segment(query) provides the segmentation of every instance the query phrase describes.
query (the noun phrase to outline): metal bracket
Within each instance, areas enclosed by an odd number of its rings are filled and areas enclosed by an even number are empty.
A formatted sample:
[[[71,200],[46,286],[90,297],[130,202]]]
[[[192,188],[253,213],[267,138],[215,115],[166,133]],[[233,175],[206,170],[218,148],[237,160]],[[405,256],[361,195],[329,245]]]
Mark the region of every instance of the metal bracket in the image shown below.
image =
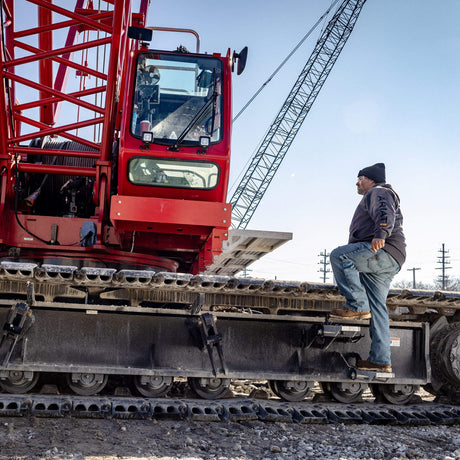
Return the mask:
[[[317,327],[316,334],[306,347],[309,348],[314,345],[316,345],[323,350],[327,350],[335,341],[356,343],[365,336],[361,333],[361,326],[345,325],[340,325],[322,324]]]
[[[20,302],[11,307],[6,321],[3,326],[3,334],[0,341],[0,367],[5,368],[8,364],[14,349],[19,339],[21,339],[34,322],[35,318],[30,307],[34,302],[34,287],[33,283],[29,282],[27,284],[27,303]]]
[[[348,368],[349,374],[350,379],[354,380],[370,382],[373,381],[381,382],[385,382],[390,379],[395,378],[395,374],[393,373],[382,372],[374,371],[361,370],[356,368],[356,365],[351,365],[342,353],[338,353]]]
[[[373,382],[386,382],[391,379],[396,378],[394,373],[381,372],[375,371],[361,370],[353,367],[350,371],[350,378],[353,380]]]
[[[3,327],[3,335],[0,341],[0,357],[1,367],[6,367],[17,342],[21,338],[34,322],[34,318],[30,307],[24,303],[17,303],[15,306],[11,307],[6,321]]]
[[[218,372],[214,363],[213,350],[216,349],[218,354],[221,368],[218,371],[226,375],[227,371],[224,361],[222,345],[221,343],[223,338],[221,334],[218,332],[214,316],[208,312],[201,315],[199,322],[200,329],[203,346],[207,348],[214,376],[217,376]]]
[[[193,314],[197,314],[201,311],[203,306],[205,302],[205,294],[203,293],[199,293],[191,306],[191,313]]]
[[[58,228],[57,224],[52,224],[51,229],[51,234],[50,243],[54,245],[54,244],[58,244],[57,241],[57,236]]]

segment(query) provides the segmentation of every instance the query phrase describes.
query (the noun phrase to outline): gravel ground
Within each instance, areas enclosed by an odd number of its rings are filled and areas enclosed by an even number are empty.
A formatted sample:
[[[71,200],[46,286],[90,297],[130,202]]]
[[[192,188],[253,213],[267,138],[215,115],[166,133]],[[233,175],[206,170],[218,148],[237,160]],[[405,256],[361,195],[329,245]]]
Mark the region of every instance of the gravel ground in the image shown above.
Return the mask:
[[[324,425],[304,425],[292,423],[266,423],[258,421],[234,423],[230,422],[212,423],[185,421],[129,420],[109,419],[81,419],[75,418],[53,419],[30,417],[5,418],[0,418],[0,459],[95,459],[106,460],[119,458],[165,460],[170,459],[204,459],[227,460],[258,459],[301,459],[305,458],[326,459],[460,459],[460,426],[433,426],[411,427],[332,424]]]
[[[392,426],[341,424],[327,424],[323,425],[253,421],[237,422],[200,422],[188,420],[167,421],[146,420],[21,417],[0,417],[0,460],[7,459],[91,459],[106,460],[120,458],[129,459],[180,460],[222,460],[273,459],[278,460],[303,459],[423,459],[460,460],[460,425],[446,426]],[[261,385],[242,382],[232,386],[233,394],[240,393],[263,399],[268,396]],[[372,403],[372,394],[367,390],[363,396],[363,401]],[[430,401],[430,395],[422,390],[419,394],[426,401]]]

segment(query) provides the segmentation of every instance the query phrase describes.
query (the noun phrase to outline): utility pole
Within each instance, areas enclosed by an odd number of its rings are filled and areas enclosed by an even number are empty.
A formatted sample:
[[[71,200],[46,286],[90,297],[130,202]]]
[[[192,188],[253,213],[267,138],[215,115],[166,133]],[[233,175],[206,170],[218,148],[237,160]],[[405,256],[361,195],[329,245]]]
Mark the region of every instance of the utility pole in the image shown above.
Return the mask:
[[[438,267],[435,269],[442,270],[442,274],[439,277],[437,281],[441,283],[441,288],[442,290],[446,290],[448,281],[448,277],[446,274],[446,270],[451,268],[453,267],[447,266],[451,263],[447,260],[451,257],[447,255],[449,251],[445,249],[445,245],[444,242],[442,245],[442,249],[438,251],[442,254],[437,259],[441,259],[436,262],[442,265],[440,266],[442,267]]]
[[[412,269],[407,269],[407,271],[412,271],[413,273],[413,286],[412,284],[413,289],[416,289],[416,285],[415,272],[416,270],[420,270],[422,268],[410,268]]]
[[[322,258],[321,262],[317,263],[323,266],[318,270],[321,274],[322,272],[323,283],[326,283],[327,279],[328,279],[327,274],[332,272],[326,267],[329,265],[328,258],[330,254],[325,249],[323,253],[322,251],[318,256]]]

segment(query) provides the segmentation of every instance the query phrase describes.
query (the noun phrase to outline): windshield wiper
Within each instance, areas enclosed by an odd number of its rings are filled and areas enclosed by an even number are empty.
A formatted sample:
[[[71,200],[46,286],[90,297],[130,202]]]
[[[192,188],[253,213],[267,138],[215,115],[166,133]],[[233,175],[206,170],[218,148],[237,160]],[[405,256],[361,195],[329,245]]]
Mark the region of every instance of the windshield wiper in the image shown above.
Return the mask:
[[[216,106],[216,102],[218,94],[217,92],[216,81],[215,69],[214,68],[213,85],[213,92],[212,96],[208,102],[201,108],[175,141],[173,145],[166,150],[173,151],[178,151],[180,146],[191,129],[196,126],[200,123],[207,113],[210,107],[212,106],[212,126],[211,135],[214,128],[214,121]]]

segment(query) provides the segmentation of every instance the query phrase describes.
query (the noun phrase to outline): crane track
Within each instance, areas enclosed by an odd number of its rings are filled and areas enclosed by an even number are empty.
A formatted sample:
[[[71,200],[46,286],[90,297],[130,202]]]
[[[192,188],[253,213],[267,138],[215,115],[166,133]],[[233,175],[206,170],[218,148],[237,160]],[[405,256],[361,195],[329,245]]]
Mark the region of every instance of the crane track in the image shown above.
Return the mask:
[[[256,420],[267,422],[314,424],[342,423],[392,425],[449,425],[460,424],[460,406],[424,401],[418,398],[415,404],[405,406],[375,403],[366,401],[352,405],[333,402],[317,402],[313,400],[296,403],[282,402],[278,400],[263,400],[234,398],[215,401],[188,399],[149,399],[121,396],[99,397],[95,396],[89,397],[70,395],[29,394],[23,395],[1,394],[0,399],[0,417],[52,417],[107,418],[158,420],[186,420],[208,422],[238,422]]]
[[[34,295],[37,301],[52,303],[57,301],[72,302],[116,303],[134,307],[156,305],[186,305],[198,310],[207,310],[217,305],[222,308],[257,309],[264,313],[275,314],[294,313],[304,311],[319,311],[326,312],[343,305],[344,299],[335,285],[318,283],[233,277],[217,275],[196,275],[145,270],[120,270],[88,267],[79,269],[75,266],[0,261],[0,297],[6,294],[10,300],[12,295],[25,297],[28,283],[34,283]],[[387,299],[387,306],[390,312],[404,317],[409,320],[417,320],[426,313],[433,312],[447,316],[454,316],[460,309],[460,293],[401,289],[391,289]]]
[[[33,313],[30,325],[24,328],[24,338],[10,364],[7,359],[0,367],[6,379],[8,371],[66,374],[77,382],[80,374],[129,376],[143,372],[133,372],[133,362],[148,375],[210,379],[208,358],[212,366],[220,348],[205,347],[209,338],[233,339],[238,346],[240,338],[246,340],[245,327],[258,334],[257,348],[251,348],[253,356],[267,356],[267,361],[247,374],[247,363],[238,361],[239,355],[231,354],[233,342],[225,342],[227,353],[221,354],[213,375],[223,379],[247,378],[286,382],[280,393],[298,392],[290,365],[292,355],[303,365],[296,372],[306,376],[304,381],[323,381],[317,375],[325,370],[324,382],[344,382],[351,386],[348,361],[344,360],[340,346],[353,342],[353,353],[364,353],[365,344],[354,342],[350,325],[340,326],[328,323],[327,313],[333,308],[343,305],[343,298],[334,285],[158,272],[143,270],[121,270],[24,263],[1,261],[0,269],[0,304],[5,314],[18,299],[25,299]],[[457,336],[457,326],[448,329],[447,318],[456,324],[460,307],[460,293],[392,290],[387,301],[397,336],[428,351],[428,345],[412,342],[412,329],[423,338],[429,323],[412,323],[437,318],[439,350],[431,359],[439,362],[445,348],[454,351],[455,357],[437,371],[438,377],[433,386],[435,394],[453,396],[447,405],[412,399],[409,406],[381,404],[378,396],[374,402],[343,403],[318,401],[318,397],[300,402],[283,402],[278,399],[265,400],[241,398],[206,400],[188,399],[190,395],[173,393],[168,398],[156,399],[160,394],[139,392],[143,397],[137,398],[123,393],[94,391],[95,396],[72,394],[23,393],[17,389],[4,388],[8,393],[0,393],[0,416],[77,417],[96,418],[185,419],[209,421],[252,420],[309,423],[440,424],[459,424],[460,407],[453,405],[460,401],[456,380],[458,353],[452,342]],[[157,365],[155,374],[151,374],[152,363],[127,360],[110,367],[112,355],[125,356],[125,348],[113,349],[115,345],[133,340],[131,349],[144,346],[145,327],[154,329],[162,321],[165,330],[177,332],[164,337],[159,332],[155,357],[162,366]],[[55,339],[57,346],[70,343],[72,350],[80,350],[82,342],[74,327],[67,329],[60,322],[65,315],[64,325],[75,324],[76,317],[85,335],[85,347],[105,351],[108,364],[92,361],[84,354],[69,358],[47,353],[54,348],[43,337]],[[412,347],[399,347],[395,366],[399,366],[397,385],[425,385],[428,381],[429,365],[425,371],[406,374],[399,362],[412,362],[412,357],[403,353]],[[332,342],[313,342],[325,326],[345,332],[337,341],[337,351],[327,351]],[[161,354],[161,338],[178,348],[188,347],[187,361],[177,363],[178,356],[174,356],[172,370],[168,353]],[[101,344],[101,337],[95,332],[108,326],[107,338],[125,331],[124,323],[134,326],[126,330],[139,331],[136,342],[131,335],[119,335],[126,340]],[[271,347],[269,358],[265,350],[267,336],[285,345],[279,357]],[[204,316],[217,317],[218,329],[206,329],[206,338],[202,334]],[[310,369],[311,364],[301,352],[307,348],[317,357],[319,371]],[[275,356],[277,375],[271,372]],[[38,353],[35,361],[28,356],[33,352]],[[233,366],[227,374],[225,367],[228,362]],[[256,343],[248,339],[247,346],[255,347]],[[295,340],[291,344],[290,331],[294,331]],[[356,328],[365,330],[366,325],[358,324]],[[266,328],[273,325],[271,333],[267,335]],[[150,347],[142,356],[150,357]],[[426,363],[420,359],[422,371]],[[3,329],[6,338],[10,329]],[[14,310],[25,304],[17,303]]]

